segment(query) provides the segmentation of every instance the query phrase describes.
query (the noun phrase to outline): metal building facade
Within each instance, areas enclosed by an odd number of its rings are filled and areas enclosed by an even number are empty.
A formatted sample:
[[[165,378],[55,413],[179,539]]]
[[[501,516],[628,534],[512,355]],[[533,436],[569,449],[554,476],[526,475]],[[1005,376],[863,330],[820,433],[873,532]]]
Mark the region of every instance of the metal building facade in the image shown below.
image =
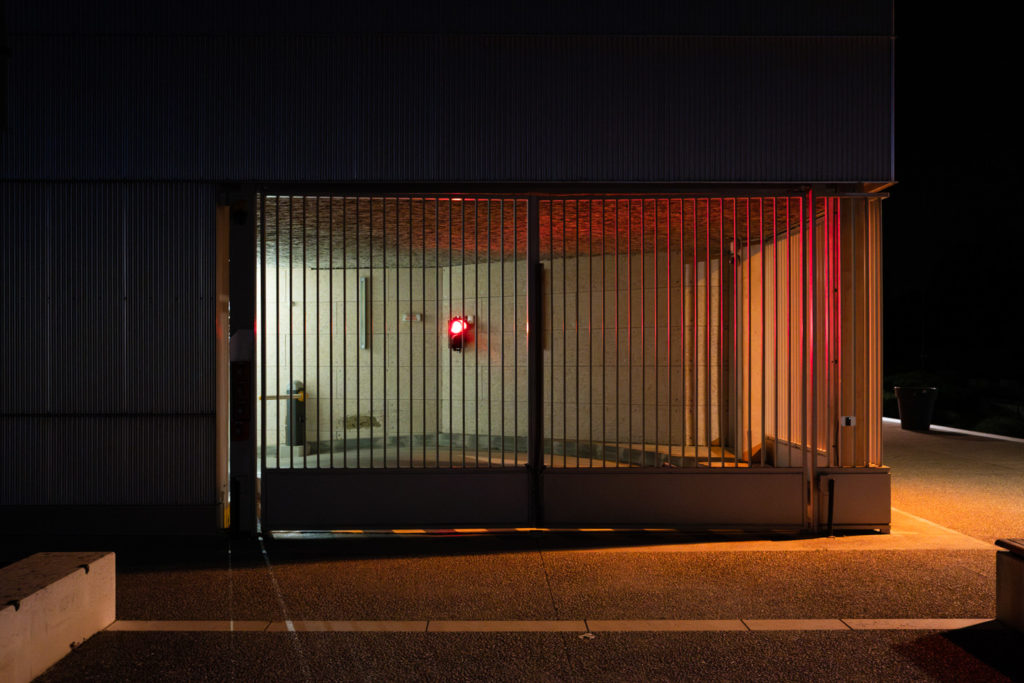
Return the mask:
[[[83,179],[148,178],[165,180],[400,181],[800,182],[887,181],[891,175],[888,75],[892,51],[889,37],[539,36],[195,36],[14,36],[12,40],[10,129],[15,132],[2,151],[4,176]]]
[[[4,317],[0,361],[4,389],[0,397],[0,505],[18,520],[62,518],[82,521],[80,506],[118,506],[123,524],[131,525],[132,515],[151,506],[176,507],[179,518],[194,525],[204,506],[216,504],[212,443],[215,431],[213,370],[214,304],[211,287],[215,264],[214,237],[209,224],[216,202],[210,185],[174,183],[82,183],[0,182],[0,216],[7,245],[0,256],[0,307]]]
[[[624,11],[619,5],[547,8],[544,2],[484,11],[471,2],[424,9],[422,3],[394,2],[359,10],[307,2],[284,14],[265,4],[143,10],[128,2],[85,13],[72,2],[7,4],[7,129],[0,134],[0,233],[3,239],[0,422],[0,511],[6,520],[66,519],[72,510],[94,527],[117,526],[129,511],[166,528],[214,528],[221,494],[217,487],[215,383],[216,207],[227,191],[254,194],[260,184],[277,182],[390,188],[431,187],[464,192],[485,184],[511,194],[518,188],[649,191],[714,186],[803,188],[811,185],[839,191],[872,190],[892,182],[892,44],[890,3],[804,3],[767,13],[761,3],[692,3],[666,20],[657,3]]]

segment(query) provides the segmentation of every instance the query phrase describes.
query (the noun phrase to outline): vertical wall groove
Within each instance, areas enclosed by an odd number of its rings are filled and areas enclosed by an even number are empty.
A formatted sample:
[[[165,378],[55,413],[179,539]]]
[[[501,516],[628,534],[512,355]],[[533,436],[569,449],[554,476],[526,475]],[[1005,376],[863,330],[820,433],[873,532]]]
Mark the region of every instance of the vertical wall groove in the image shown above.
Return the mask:
[[[133,183],[7,183],[0,183],[0,216],[5,244],[0,281],[3,346],[0,350],[0,374],[6,390],[0,395],[0,448],[4,449],[0,504],[194,504],[214,502],[214,208],[213,189],[202,185]]]

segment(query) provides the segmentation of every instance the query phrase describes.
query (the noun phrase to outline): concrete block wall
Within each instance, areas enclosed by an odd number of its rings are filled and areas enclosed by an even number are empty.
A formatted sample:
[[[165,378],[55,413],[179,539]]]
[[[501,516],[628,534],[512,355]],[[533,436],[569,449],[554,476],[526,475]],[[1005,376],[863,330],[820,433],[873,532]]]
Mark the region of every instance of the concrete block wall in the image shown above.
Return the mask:
[[[678,254],[647,252],[643,254],[587,256],[553,260],[546,265],[545,318],[545,406],[546,434],[554,439],[653,444],[704,444],[718,439],[720,428],[720,276],[718,260],[707,263],[680,263]]]
[[[447,314],[437,296],[438,268],[391,268],[318,270],[269,268],[267,274],[266,395],[284,395],[292,379],[303,380],[306,390],[306,442],[435,434],[437,421],[437,369],[443,353],[449,352],[439,344]],[[285,442],[285,402],[267,401],[267,445]],[[368,348],[359,348],[358,319],[358,278],[369,278]],[[403,321],[404,314],[420,314],[419,321]]]
[[[803,389],[801,340],[804,291],[801,281],[800,236],[780,236],[777,243],[740,249],[737,261],[737,290],[738,343],[735,362],[739,378],[738,387],[734,388],[741,427],[739,447],[741,452],[757,451],[762,446],[762,430],[765,437],[793,443],[801,443]]]
[[[491,439],[527,435],[527,308],[525,260],[511,260],[428,268],[310,270],[267,269],[267,395],[284,395],[291,379],[303,380],[307,391],[306,441],[451,435]],[[681,264],[663,251],[642,254],[543,260],[545,436],[550,439],[630,443],[706,444],[720,438],[720,339],[719,263]],[[370,349],[359,349],[357,329],[358,277],[370,277]],[[446,322],[458,313],[474,318],[470,342],[461,354],[447,349]],[[269,445],[285,442],[284,401],[267,401],[267,441]],[[421,314],[420,322],[403,322],[403,314]]]
[[[863,289],[865,280],[874,276],[873,266],[863,263],[863,254],[855,254],[850,246],[854,223],[844,223],[837,235],[847,250],[839,266],[843,274],[835,279],[837,291],[829,292],[824,284],[826,264],[823,249],[817,260],[814,282],[819,284],[812,294],[807,288],[800,234],[779,237],[777,242],[739,249],[736,269],[737,289],[738,345],[734,361],[740,382],[731,389],[737,401],[741,428],[738,448],[743,452],[756,451],[766,439],[800,445],[811,440],[812,388],[812,357],[816,390],[817,448],[823,455],[835,441],[839,444],[838,463],[847,466],[867,464],[865,436],[873,427],[867,411],[856,406],[863,384],[857,385],[854,369],[870,366],[865,338],[878,333],[874,326],[854,318],[864,308],[866,296],[854,290]],[[835,432],[837,416],[845,414],[857,417],[857,425]],[[835,304],[831,296],[839,297],[839,322],[826,324],[826,309]],[[817,313],[813,329],[805,329],[803,321],[813,297]],[[830,372],[843,375],[838,387],[829,387]],[[824,239],[820,220],[815,237],[819,245]],[[813,356],[802,348],[803,337],[812,348]]]
[[[527,384],[527,267],[524,259],[440,268],[440,285],[443,319],[446,323],[454,315],[473,316],[473,324],[469,343],[461,354],[445,349],[441,356],[439,412],[441,416],[441,431],[457,435],[475,435],[479,440],[514,436],[526,437],[528,421]]]

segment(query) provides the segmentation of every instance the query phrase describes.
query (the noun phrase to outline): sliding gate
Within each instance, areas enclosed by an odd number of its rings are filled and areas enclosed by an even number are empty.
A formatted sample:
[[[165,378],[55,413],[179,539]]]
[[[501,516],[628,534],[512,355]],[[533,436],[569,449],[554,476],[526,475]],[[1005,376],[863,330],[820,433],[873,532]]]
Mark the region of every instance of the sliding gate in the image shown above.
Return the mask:
[[[869,201],[791,196],[739,197],[643,197],[287,196],[267,193],[258,197],[258,338],[261,517],[270,529],[575,525],[808,527],[817,523],[820,477],[878,467],[881,461],[869,392],[857,392],[877,380],[877,225]],[[856,413],[862,421],[838,427]]]

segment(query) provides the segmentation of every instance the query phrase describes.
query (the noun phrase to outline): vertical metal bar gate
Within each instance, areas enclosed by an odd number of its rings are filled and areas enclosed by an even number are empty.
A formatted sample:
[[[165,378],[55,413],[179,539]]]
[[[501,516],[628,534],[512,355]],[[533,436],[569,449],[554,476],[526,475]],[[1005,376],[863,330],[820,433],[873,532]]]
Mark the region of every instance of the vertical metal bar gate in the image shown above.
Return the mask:
[[[261,515],[268,528],[309,528],[548,524],[815,526],[818,471],[881,465],[869,409],[857,426],[839,426],[860,388],[871,387],[875,347],[866,319],[877,316],[877,248],[871,201],[796,194],[752,196],[302,196],[265,193],[259,197],[259,306]],[[451,342],[449,323],[459,318],[468,326],[457,346]]]

